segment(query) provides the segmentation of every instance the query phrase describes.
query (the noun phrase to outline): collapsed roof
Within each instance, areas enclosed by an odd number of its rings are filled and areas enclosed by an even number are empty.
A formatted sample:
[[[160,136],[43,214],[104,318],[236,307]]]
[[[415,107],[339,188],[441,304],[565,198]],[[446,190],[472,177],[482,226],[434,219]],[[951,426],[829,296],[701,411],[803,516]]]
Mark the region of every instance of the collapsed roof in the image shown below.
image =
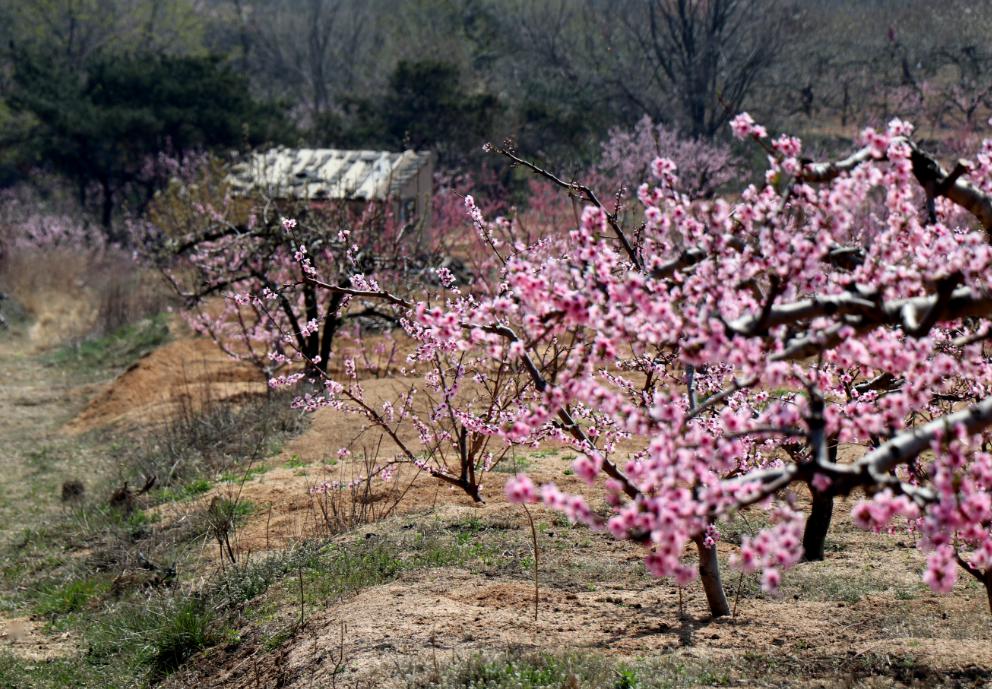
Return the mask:
[[[416,198],[416,186],[407,183],[425,171],[430,179],[433,163],[431,153],[408,150],[403,152],[328,149],[292,149],[280,147],[263,152],[253,153],[245,160],[232,166],[229,179],[233,189],[242,192],[260,190],[274,197],[316,199],[350,199],[375,200]]]

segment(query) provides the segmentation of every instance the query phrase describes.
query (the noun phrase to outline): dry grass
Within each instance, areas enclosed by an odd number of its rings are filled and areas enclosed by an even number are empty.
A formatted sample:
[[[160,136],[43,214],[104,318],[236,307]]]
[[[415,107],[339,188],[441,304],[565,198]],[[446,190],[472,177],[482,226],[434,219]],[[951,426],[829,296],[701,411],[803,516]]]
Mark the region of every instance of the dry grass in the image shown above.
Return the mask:
[[[27,335],[35,346],[45,347],[108,334],[123,326],[163,311],[173,300],[158,275],[139,268],[126,252],[115,250],[85,250],[66,248],[23,249],[3,255],[1,289],[20,305],[30,322]]]

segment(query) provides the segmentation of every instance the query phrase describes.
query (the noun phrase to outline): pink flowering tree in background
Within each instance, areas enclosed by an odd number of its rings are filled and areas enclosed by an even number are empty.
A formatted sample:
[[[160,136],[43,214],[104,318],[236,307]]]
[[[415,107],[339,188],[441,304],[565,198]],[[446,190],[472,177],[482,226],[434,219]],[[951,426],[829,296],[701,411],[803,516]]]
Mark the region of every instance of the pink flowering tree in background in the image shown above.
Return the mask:
[[[499,292],[503,261],[520,246],[527,246],[542,238],[560,235],[562,228],[577,220],[581,207],[548,180],[527,178],[523,206],[508,204],[509,192],[490,168],[484,168],[478,178],[465,174],[441,174],[436,176],[432,207],[430,255],[436,267],[447,267],[465,289],[476,295],[492,295]],[[471,197],[470,209],[466,207],[466,197]],[[480,225],[482,218],[488,221]]]
[[[37,270],[28,264],[42,255],[49,260],[56,254],[72,253],[78,260],[99,260],[107,249],[103,233],[82,221],[81,213],[71,213],[65,208],[46,208],[37,196],[24,187],[0,191],[0,303],[8,298],[7,291],[27,293],[38,289]],[[6,328],[6,321],[0,313],[0,328]]]
[[[17,251],[67,249],[81,251],[100,251],[106,247],[106,239],[100,229],[85,222],[80,211],[62,207],[48,208],[36,196],[25,189],[14,188],[0,191],[0,259]]]
[[[34,337],[76,340],[95,335],[102,335],[161,312],[169,303],[158,281],[149,280],[131,248],[109,242],[103,229],[87,217],[77,200],[64,193],[53,180],[44,194],[24,185],[0,192],[0,291],[5,292],[28,313],[36,316]],[[78,302],[65,317],[49,318],[45,315],[65,309],[57,304],[67,285]],[[38,270],[39,263],[58,267],[55,271]]]
[[[349,286],[352,274],[375,275],[385,281],[401,276],[411,281],[430,270],[423,257],[416,254],[418,226],[398,223],[388,202],[326,201],[314,205],[304,200],[269,199],[261,195],[235,196],[226,185],[223,167],[215,160],[191,179],[179,180],[151,206],[147,219],[132,230],[147,254],[186,303],[185,318],[194,331],[212,338],[226,354],[255,366],[266,381],[287,364],[286,351],[301,351],[308,365],[325,372],[330,364],[333,342],[346,325],[359,320],[387,322],[393,317],[371,306],[359,308],[344,295],[317,288],[300,269],[305,257],[327,280]]]
[[[195,165],[177,167],[169,188],[155,197],[143,219],[132,221],[129,234],[134,242],[185,302],[184,317],[193,330],[214,340],[230,357],[253,364],[266,381],[289,364],[288,352],[296,353],[307,366],[326,373],[331,363],[333,343],[338,336],[357,345],[363,354],[382,346],[381,335],[400,323],[377,302],[363,302],[316,287],[300,269],[303,258],[322,279],[342,287],[350,287],[352,276],[377,280],[376,284],[402,284],[423,289],[440,287],[445,280],[457,281],[474,294],[493,293],[498,286],[500,244],[518,242],[521,231],[500,215],[494,222],[500,237],[488,243],[473,228],[473,221],[465,212],[465,195],[474,182],[468,175],[439,174],[429,216],[402,223],[396,219],[392,201],[337,200],[312,203],[306,200],[274,199],[257,192],[247,195],[232,194],[222,160],[200,157]],[[499,200],[483,203],[482,210],[495,215],[504,207]],[[483,186],[499,188],[493,175],[484,175]],[[373,336],[367,347],[362,344],[367,334]]]
[[[422,227],[403,226],[393,221],[388,204],[325,203],[318,206],[232,196],[216,173],[197,182],[179,185],[152,207],[148,223],[137,229],[170,283],[187,302],[186,318],[196,332],[209,336],[230,356],[254,364],[272,388],[312,386],[297,399],[297,407],[310,412],[329,406],[357,417],[355,438],[340,451],[347,456],[375,433],[377,448],[388,447],[393,454],[369,466],[370,476],[391,480],[402,463],[426,472],[482,502],[485,476],[522,443],[532,445],[544,437],[541,430],[504,443],[499,431],[519,413],[533,383],[521,375],[498,334],[492,347],[471,351],[452,345],[449,330],[461,332],[461,324],[447,322],[450,308],[467,315],[480,305],[479,298],[496,294],[504,288],[497,282],[507,253],[530,233],[504,216],[487,223],[471,197],[464,197],[465,181],[445,183],[436,195],[428,238],[421,236]],[[394,392],[384,399],[365,391],[367,379],[380,377],[391,372]],[[401,286],[418,304],[388,294],[390,286]],[[317,491],[349,488],[339,482],[326,482]],[[418,308],[424,311],[416,320],[408,314]],[[432,314],[438,319],[427,326],[423,320]],[[398,332],[382,332],[383,322]]]
[[[481,237],[473,230],[472,219],[465,213],[465,198],[478,186],[501,190],[501,186],[491,171],[485,168],[480,173],[480,180],[467,173],[439,173],[435,175],[431,207],[430,242],[428,248],[434,267],[447,269],[463,288],[471,287],[474,293],[493,292],[497,286],[495,280],[499,277],[498,257],[488,245],[480,246]],[[506,216],[511,211],[498,193],[485,200],[478,199],[480,210],[486,217],[499,218]],[[500,221],[504,228],[508,225]]]
[[[928,561],[924,578],[937,591],[947,591],[961,569],[984,583],[992,602],[992,440],[992,371],[988,356],[992,204],[992,144],[948,171],[912,141],[912,127],[895,119],[885,131],[865,130],[863,149],[838,162],[813,163],[803,159],[801,142],[789,136],[774,138],[743,114],[732,122],[735,135],[762,144],[770,161],[763,185],[746,187],[735,200],[696,200],[681,191],[676,164],[661,157],[652,164],[653,182],[638,187],[645,223],[632,234],[590,188],[567,182],[503,149],[497,151],[586,202],[579,224],[566,237],[513,245],[501,257],[503,276],[499,293],[481,300],[402,298],[365,281],[346,288],[309,278],[326,291],[386,303],[399,310],[409,333],[429,333],[429,349],[473,354],[478,366],[506,366],[530,384],[515,383],[519,396],[497,423],[477,429],[511,443],[551,436],[577,447],[576,474],[601,489],[611,513],[603,515],[580,497],[518,475],[506,485],[513,502],[541,502],[595,528],[644,544],[648,570],[684,584],[699,571],[712,615],[728,614],[715,549],[721,520],[751,505],[769,512],[771,525],[744,541],[732,562],[745,572],[760,572],[764,589],[775,590],[784,571],[804,559],[821,559],[835,498],[863,492],[852,514],[857,525],[882,533],[900,519],[917,532]],[[471,202],[468,209],[482,237],[491,228]],[[885,201],[876,213],[861,212],[880,197]],[[332,398],[345,383],[328,382]],[[695,568],[685,553],[695,543]]]
[[[632,129],[612,128],[601,146],[600,159],[590,172],[588,183],[606,193],[612,193],[622,186],[633,192],[651,173],[651,165],[659,156],[671,160],[679,170],[680,189],[695,199],[710,198],[729,182],[739,178],[743,172],[740,162],[735,159],[729,147],[718,142],[690,138],[663,124],[657,124],[645,115]]]

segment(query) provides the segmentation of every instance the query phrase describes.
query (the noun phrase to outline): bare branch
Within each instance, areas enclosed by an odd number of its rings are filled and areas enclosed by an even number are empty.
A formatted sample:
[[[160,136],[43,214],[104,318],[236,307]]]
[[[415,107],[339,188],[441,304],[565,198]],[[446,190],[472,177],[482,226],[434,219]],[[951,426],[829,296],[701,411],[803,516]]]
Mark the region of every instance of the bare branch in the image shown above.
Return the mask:
[[[608,222],[631,262],[637,269],[643,269],[643,263],[638,253],[617,220],[617,212],[611,212],[602,203],[592,189],[585,185],[574,182],[566,182],[556,175],[544,169],[532,162],[522,158],[504,148],[494,147],[493,150],[518,164],[527,168],[558,186],[576,194],[604,212]]]

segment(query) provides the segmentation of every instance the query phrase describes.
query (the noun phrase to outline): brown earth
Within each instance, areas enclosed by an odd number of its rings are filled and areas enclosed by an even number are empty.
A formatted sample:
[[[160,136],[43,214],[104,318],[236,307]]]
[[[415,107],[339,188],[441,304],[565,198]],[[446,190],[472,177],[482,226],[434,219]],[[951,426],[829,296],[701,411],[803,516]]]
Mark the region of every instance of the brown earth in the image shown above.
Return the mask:
[[[11,652],[17,656],[32,661],[46,661],[78,652],[74,641],[67,632],[54,636],[44,632],[44,623],[30,617],[19,617],[10,619],[0,618],[0,647]]]
[[[147,425],[163,422],[181,413],[196,412],[212,402],[223,401],[249,394],[264,393],[266,387],[256,369],[249,365],[235,361],[219,350],[212,341],[200,338],[184,338],[168,343],[143,357],[105,387],[66,428],[69,432],[83,432],[110,425]]]
[[[697,583],[681,591],[686,617],[679,617],[679,590],[667,581],[601,583],[591,592],[543,582],[539,618],[533,619],[534,583],[448,567],[408,572],[388,584],[369,588],[317,612],[276,651],[266,650],[262,637],[235,650],[211,652],[194,674],[179,675],[172,686],[202,686],[231,688],[331,686],[338,657],[348,670],[341,687],[405,687],[404,668],[445,665],[460,658],[507,649],[559,652],[593,652],[627,658],[666,656],[752,668],[755,654],[768,655],[812,674],[795,686],[853,686],[844,669],[831,681],[831,669],[856,667],[862,662],[900,664],[912,659],[914,671],[970,677],[992,669],[992,622],[981,589],[957,587],[951,595],[937,596],[919,585],[924,556],[895,536],[873,536],[851,527],[848,504],[840,504],[832,541],[839,547],[825,562],[802,565],[785,577],[809,578],[811,593],[785,594],[780,598],[744,596],[736,618],[710,622]],[[354,431],[347,416],[326,410],[319,413],[312,428],[267,463],[274,468],[245,482],[240,494],[261,507],[239,531],[237,545],[243,557],[280,547],[321,532],[321,511],[306,487],[331,476],[341,478],[362,472],[356,459],[329,466],[320,463]],[[427,519],[512,522],[528,544],[524,515],[502,498],[502,483],[510,474],[492,474],[485,506],[473,505],[467,497],[421,474],[415,478],[407,474],[396,479],[400,486],[411,485],[389,520],[361,528],[367,535],[397,528],[398,515],[422,514]],[[528,456],[527,472],[537,480],[557,482],[563,489],[591,494],[584,484],[563,472],[570,464],[560,455],[538,452]],[[805,599],[821,585],[844,586],[843,582],[875,577],[887,583],[851,602]],[[637,546],[602,539],[591,556],[604,573],[616,562],[638,560],[643,553]],[[205,545],[202,561],[218,566],[215,548]],[[779,673],[760,686],[784,686],[790,678]],[[282,464],[292,456],[313,463],[290,469]],[[387,501],[402,491],[392,487],[379,495]],[[728,571],[725,585],[733,592],[736,575]],[[721,555],[728,556],[736,547],[721,543]],[[284,614],[281,622],[291,627],[294,613]],[[538,508],[536,518],[548,521],[552,517]],[[913,599],[903,600],[903,590],[913,590]]]
[[[511,649],[587,651],[630,658],[659,656],[699,660],[735,669],[755,662],[782,663],[764,681],[740,680],[745,686],[854,686],[849,668],[869,657],[894,667],[911,659],[913,668],[967,678],[960,686],[986,686],[978,677],[992,677],[992,622],[981,588],[959,585],[950,595],[938,596],[919,586],[923,557],[896,536],[874,536],[851,528],[848,504],[841,504],[831,539],[837,546],[824,563],[804,564],[787,574],[783,597],[743,596],[736,619],[708,621],[698,584],[679,590],[666,581],[632,582],[606,577],[590,590],[557,583],[543,569],[539,618],[533,619],[533,582],[450,567],[411,571],[386,584],[368,588],[309,614],[307,623],[276,648],[267,647],[260,629],[248,630],[239,647],[213,649],[170,679],[168,685],[236,688],[332,686],[337,657],[347,669],[345,686],[402,687],[402,668],[446,663],[475,654]],[[196,500],[156,507],[166,525],[208,505],[214,494],[237,495],[256,507],[236,533],[235,546],[240,560],[319,534],[324,524],[320,503],[307,489],[325,480],[346,480],[366,473],[359,448],[377,444],[372,433],[353,443],[360,428],[355,418],[330,410],[315,413],[310,429],[263,463],[266,470],[238,483],[221,483]],[[69,426],[74,432],[105,425],[150,423],[207,400],[229,399],[262,390],[253,370],[230,360],[206,340],[182,339],[155,351],[102,390]],[[502,499],[502,483],[511,473],[492,473],[486,489],[487,505],[473,505],[468,497],[408,467],[388,487],[378,483],[374,502],[380,518],[400,496],[392,517],[361,528],[367,535],[395,528],[402,514],[441,520],[474,518],[512,523],[525,547],[530,547],[522,512]],[[608,573],[615,563],[637,561],[642,553],[636,546],[595,536],[597,543],[590,551],[565,550],[559,557],[588,559],[590,569]],[[589,493],[589,489],[567,472],[567,453],[530,452],[526,469],[537,480],[554,481],[567,490]],[[875,577],[884,583],[849,602],[816,588]],[[386,379],[364,382],[369,399],[376,402],[396,394],[408,380]],[[19,640],[28,654],[44,647],[38,630],[23,619]],[[206,543],[197,557],[200,577],[219,567],[215,544]],[[352,444],[352,459],[336,459],[337,448]],[[282,611],[275,622],[291,626],[294,612]],[[810,673],[805,679],[788,675],[796,667]],[[790,581],[807,582],[809,589],[789,589]],[[725,584],[733,591],[735,574],[727,572]],[[721,555],[729,555],[734,546],[721,543]],[[844,456],[856,454],[857,448],[844,448]],[[538,509],[537,519],[551,519]]]
[[[915,600],[903,600],[888,591],[868,594],[853,602],[798,599],[785,591],[781,597],[740,599],[736,618],[709,621],[698,585],[692,584],[681,591],[664,580],[599,582],[594,590],[575,590],[542,579],[538,619],[534,619],[534,583],[449,567],[408,572],[388,584],[369,588],[316,612],[277,651],[265,650],[261,641],[209,653],[197,670],[177,676],[169,686],[203,686],[232,689],[274,686],[297,688],[333,685],[335,668],[345,667],[340,687],[404,687],[411,667],[430,668],[435,662],[442,667],[477,653],[490,654],[503,651],[588,652],[623,658],[695,659],[729,669],[747,668],[738,686],[853,686],[855,669],[863,659],[884,667],[913,663],[909,672],[968,677],[992,674],[992,623],[975,590],[940,596],[925,591]],[[885,546],[857,534],[862,546],[848,549],[824,563],[806,564],[825,576],[843,576],[845,568],[857,567],[869,550],[881,568],[894,564],[885,557]],[[510,506],[493,504],[485,507],[443,506],[429,517],[447,521],[474,517],[519,520],[519,511]],[[613,541],[597,553],[605,569],[612,560],[640,557],[637,547]],[[898,565],[918,567],[904,570],[907,580],[918,579],[921,558],[899,554]],[[363,530],[367,535],[398,527],[394,519]],[[294,612],[279,619],[292,629]],[[788,676],[789,668],[801,668],[804,676]],[[971,681],[953,686],[987,686]],[[926,681],[911,686],[935,686]],[[680,598],[686,614],[680,617]]]

